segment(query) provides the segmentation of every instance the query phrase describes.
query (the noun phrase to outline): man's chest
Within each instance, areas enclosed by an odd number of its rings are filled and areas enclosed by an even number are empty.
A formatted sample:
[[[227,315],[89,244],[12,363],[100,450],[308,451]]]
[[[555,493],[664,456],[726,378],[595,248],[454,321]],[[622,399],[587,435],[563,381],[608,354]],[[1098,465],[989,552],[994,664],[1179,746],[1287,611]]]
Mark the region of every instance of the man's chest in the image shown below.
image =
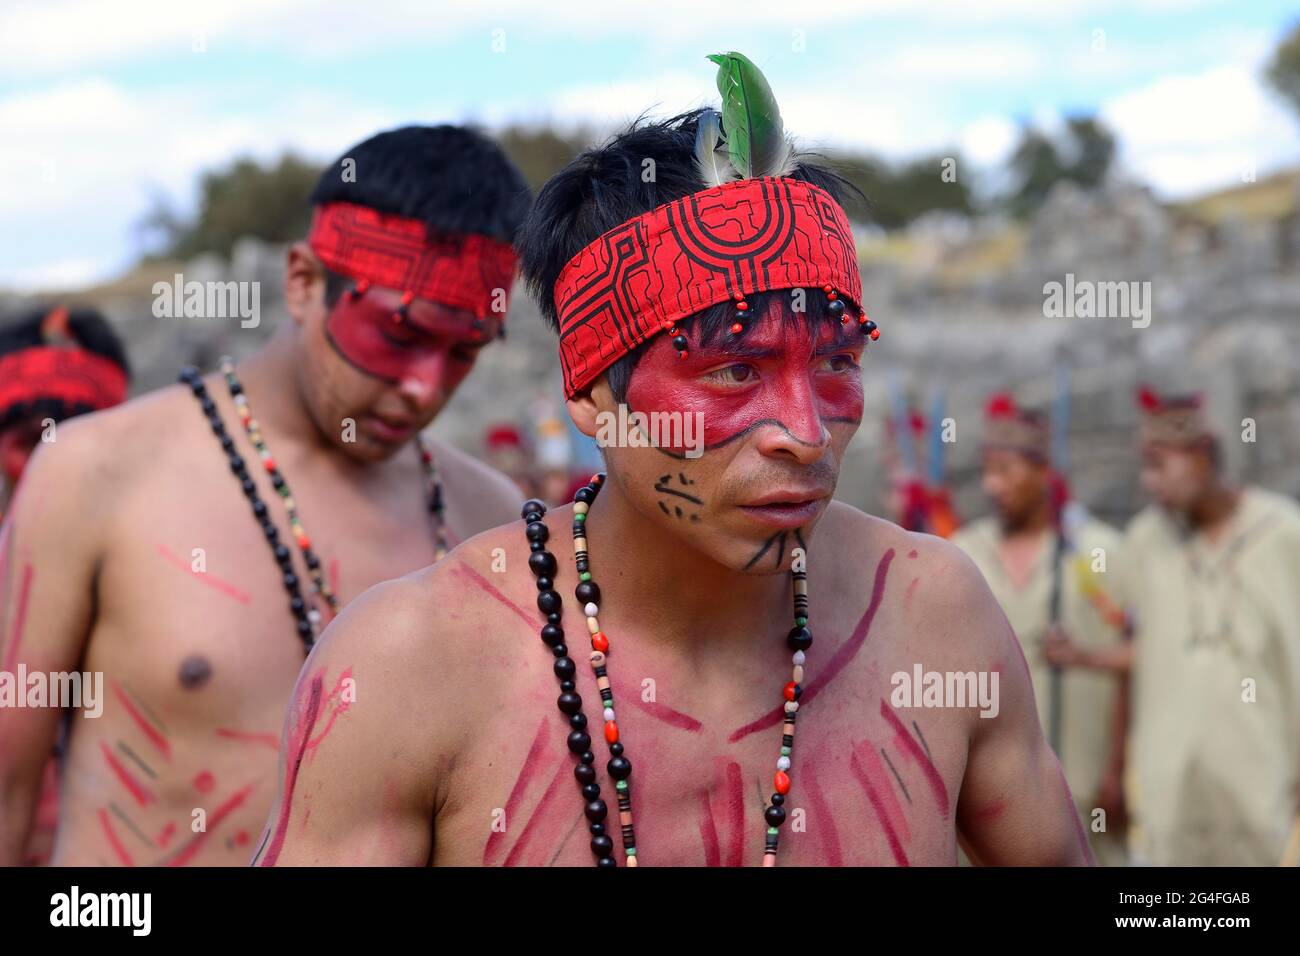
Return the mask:
[[[778,680],[765,696],[757,687],[748,704],[722,710],[649,694],[647,685],[616,686],[615,700],[619,739],[633,768],[627,789],[637,856],[642,865],[761,866],[778,771],[789,776],[789,790],[780,800],[778,862],[791,865],[893,865],[948,864],[955,859],[955,805],[964,768],[964,747],[954,737],[965,732],[948,716],[898,710],[888,703],[888,684],[826,689],[799,709],[790,744]],[[618,789],[606,769],[610,755],[597,723],[591,748],[605,816],[591,820],[574,769],[579,761],[565,749],[568,723],[544,693],[513,695],[511,732],[500,737],[487,727],[465,761],[457,764],[447,809],[438,819],[436,863],[467,865],[593,865],[590,823],[603,823],[621,861],[624,833]],[[585,710],[598,721],[600,713],[590,705]]]

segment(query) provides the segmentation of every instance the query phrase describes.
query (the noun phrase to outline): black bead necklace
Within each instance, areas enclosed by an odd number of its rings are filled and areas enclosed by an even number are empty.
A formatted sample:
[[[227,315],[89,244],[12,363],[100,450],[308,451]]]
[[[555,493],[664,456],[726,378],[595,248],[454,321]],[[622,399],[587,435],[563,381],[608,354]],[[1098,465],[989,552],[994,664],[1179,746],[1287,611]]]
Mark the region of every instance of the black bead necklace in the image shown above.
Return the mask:
[[[297,632],[306,652],[310,650],[326,622],[318,608],[308,606],[302,595],[300,579],[294,571],[291,551],[280,539],[279,532],[248,471],[246,462],[237,450],[197,369],[187,365],[180,371],[179,380],[191,389],[228,458],[230,468],[237,478],[279,567]],[[262,439],[260,428],[252,417],[243,388],[229,359],[222,358],[221,370],[246,432],[288,514],[292,534],[312,578],[313,595],[324,603],[331,616],[339,611],[339,602],[327,583],[321,564],[301,523],[288,484]],[[441,483],[429,449],[417,435],[416,443],[428,477],[430,512],[434,518],[435,562],[447,552]]]
[[[574,679],[575,667],[563,639],[561,598],[553,586],[557,568],[556,557],[544,548],[550,532],[543,520],[547,507],[535,498],[524,504],[525,533],[531,548],[529,563],[539,589],[538,606],[549,619],[540,635],[557,659],[554,668],[562,686],[557,705],[570,719],[569,749],[580,757],[574,772],[582,786],[586,813],[593,836],[591,847],[600,867],[616,866],[605,824],[607,809],[596,783],[591,739]],[[590,659],[603,706],[604,734],[611,756],[606,769],[615,784],[626,866],[635,867],[638,861],[631,805],[631,767],[621,743],[607,667],[608,640],[598,622],[600,591],[590,571],[585,522],[606,477],[599,473],[575,493],[572,529],[576,568],[579,578],[574,595],[583,606],[593,648]],[[795,724],[802,690],[806,652],[813,641],[808,625],[809,608],[805,554],[792,565],[794,624],[785,641],[792,652],[793,678],[783,687],[784,711],[781,746],[774,779],[774,790],[764,816],[766,822],[763,867],[775,866],[780,829],[786,818],[784,803],[789,792]]]

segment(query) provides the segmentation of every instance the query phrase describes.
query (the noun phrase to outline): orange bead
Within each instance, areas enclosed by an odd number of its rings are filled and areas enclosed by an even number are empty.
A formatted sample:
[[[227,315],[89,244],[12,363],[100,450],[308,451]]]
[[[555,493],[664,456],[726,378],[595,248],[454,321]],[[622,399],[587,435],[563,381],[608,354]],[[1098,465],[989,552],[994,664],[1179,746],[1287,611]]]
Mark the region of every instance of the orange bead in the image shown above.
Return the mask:
[[[732,334],[739,334],[743,329],[743,325],[738,322],[732,325],[730,329]]]
[[[738,311],[748,311],[748,303],[742,300],[737,303],[736,307]]]
[[[311,544],[309,539],[305,534],[297,537],[297,542],[299,547],[304,550],[309,549]]]
[[[267,472],[271,472],[276,469],[275,460],[269,457],[263,460],[264,467]]]
[[[870,339],[874,341],[879,339],[880,333],[878,329],[870,331],[869,335]]]
[[[684,360],[688,357],[688,353],[685,349],[679,353],[679,358]]]
[[[796,698],[796,693],[797,687],[796,683],[792,681],[785,685],[783,692],[785,699],[789,701],[794,701]]]
[[[823,286],[823,291],[828,294],[829,294],[833,291],[833,287],[828,284]]]
[[[791,784],[788,774],[783,771],[777,771],[774,778],[774,787],[777,793],[784,795],[789,792]]]
[[[618,742],[619,733],[615,721],[610,721],[605,723],[604,728],[604,735],[607,743],[612,744]]]
[[[609,648],[609,643],[607,638],[602,631],[597,631],[591,638],[593,649],[603,652],[607,652]]]

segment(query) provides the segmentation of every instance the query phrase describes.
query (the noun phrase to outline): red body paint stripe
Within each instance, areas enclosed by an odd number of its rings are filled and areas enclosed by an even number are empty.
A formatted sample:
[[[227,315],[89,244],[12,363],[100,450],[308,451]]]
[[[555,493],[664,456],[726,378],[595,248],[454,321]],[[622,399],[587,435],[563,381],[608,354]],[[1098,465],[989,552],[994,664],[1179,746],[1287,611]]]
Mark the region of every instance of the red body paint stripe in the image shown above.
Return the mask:
[[[905,813],[893,789],[893,777],[887,771],[874,743],[868,739],[861,742],[854,748],[854,754],[859,760],[862,768],[873,782],[877,793],[896,830],[904,842],[910,840],[910,831]]]
[[[728,763],[725,772],[727,791],[726,796],[725,813],[730,832],[729,836],[727,866],[738,867],[743,866],[744,816],[743,781],[740,765],[733,761]]]
[[[107,809],[101,808],[98,811],[98,816],[101,827],[110,845],[120,861],[124,866],[131,867],[135,865],[130,855],[114,831]]]
[[[504,862],[505,866],[521,865],[520,858],[532,837],[539,829],[539,818],[545,810],[549,809],[559,795],[565,777],[571,775],[568,767],[562,762],[530,817],[528,823]],[[538,861],[531,865],[537,865],[543,861]]]
[[[214,732],[220,737],[236,741],[263,744],[274,750],[279,751],[279,740],[276,734],[249,732],[225,728],[219,728]]]
[[[861,765],[855,751],[850,758],[851,768],[865,792],[877,818],[883,828],[896,863],[900,866],[909,866],[908,860],[888,815],[882,805],[880,797]]]
[[[544,717],[540,723],[522,767],[504,807],[507,828],[513,819],[526,787],[536,774],[538,766],[546,747],[548,721]],[[489,858],[501,846],[507,834],[502,831],[494,831],[489,836],[483,856],[483,865],[490,865]]]
[[[809,802],[815,816],[814,820],[818,833],[824,836],[824,848],[826,856],[825,865],[836,867],[843,866],[842,852],[837,830],[834,823],[834,816],[817,780],[815,765],[811,761],[799,776],[800,783],[807,793]]]
[[[124,765],[120,762],[107,744],[101,741],[101,751],[104,758],[115,775],[141,807],[145,807],[156,800],[156,796],[133,777]]]
[[[942,777],[920,745],[896,716],[886,700],[882,699],[880,705],[880,713],[894,731],[896,741],[902,750],[911,757],[925,775],[943,816],[948,817],[950,809],[947,792]]]
[[[170,745],[163,735],[143,716],[130,697],[120,685],[114,682],[112,686],[116,695],[125,708],[128,714],[136,723],[145,735],[164,756],[168,760],[170,760]]]
[[[185,571],[201,583],[233,599],[242,604],[247,605],[251,603],[251,596],[231,583],[207,571],[200,572],[195,570],[190,562],[173,552],[163,544],[159,543],[155,546],[159,553],[173,565]]]
[[[882,600],[889,567],[896,553],[891,547],[882,557],[875,572],[872,595],[868,606],[851,636],[833,655],[826,665],[813,680],[805,686],[800,698],[801,708],[811,701],[849,662],[863,646]],[[779,705],[764,716],[734,731],[728,738],[729,742],[736,742],[751,734],[781,723],[784,715],[784,705]]]
[[[26,563],[23,568],[23,573],[18,595],[12,634],[12,642],[7,649],[4,666],[4,670],[10,673],[14,673],[25,624],[25,619],[34,571],[31,563]]]
[[[462,562],[457,564],[453,569],[453,574],[470,580],[491,597],[512,610],[526,623],[532,626],[537,625],[537,615],[531,615],[515,603],[475,570]]]
[[[697,732],[703,727],[702,723],[686,714],[660,703],[643,701],[636,692],[626,696],[615,695],[621,699],[631,699],[636,706],[645,711],[651,716],[671,726],[691,732]]]
[[[289,824],[293,795],[302,761],[306,753],[310,736],[316,722],[320,708],[323,682],[318,674],[311,680],[307,704],[306,723],[300,735],[297,751],[286,770],[286,776],[277,823],[266,852],[259,863],[263,866],[273,866],[281,852]]]
[[[721,866],[721,855],[717,832],[714,822],[708,791],[701,793],[701,806],[702,814],[699,823],[699,831],[704,846],[705,856],[705,865],[711,867]]]
[[[182,866],[189,862],[197,854],[211,834],[223,820],[244,803],[255,787],[251,784],[235,794],[215,810],[208,821],[206,831],[197,834],[168,862],[167,866]]]

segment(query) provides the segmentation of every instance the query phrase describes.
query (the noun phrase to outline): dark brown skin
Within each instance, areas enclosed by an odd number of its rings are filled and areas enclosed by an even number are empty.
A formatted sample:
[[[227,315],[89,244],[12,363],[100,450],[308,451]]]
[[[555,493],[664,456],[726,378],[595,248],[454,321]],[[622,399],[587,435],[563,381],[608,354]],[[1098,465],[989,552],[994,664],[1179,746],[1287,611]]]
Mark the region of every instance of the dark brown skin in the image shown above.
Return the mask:
[[[104,672],[103,716],[72,719],[54,864],[246,864],[274,795],[276,738],[304,655],[273,556],[197,402],[187,388],[169,387],[110,411],[60,425],[57,442],[42,445],[28,467],[0,547],[0,661],[24,662],[29,670]],[[435,558],[423,468],[411,443],[386,446],[360,424],[365,414],[404,415],[427,425],[450,395],[438,382],[414,381],[392,385],[362,376],[335,354],[322,335],[324,282],[318,266],[301,245],[287,259],[286,290],[292,321],[239,370],[255,417],[291,489],[314,548],[336,575],[338,597],[347,603],[371,585],[428,564]],[[18,862],[61,714],[55,709],[0,709],[0,864]],[[434,444],[452,544],[518,514],[520,494],[506,479],[450,447]],[[223,381],[214,374],[205,380],[285,542],[293,542],[283,508],[237,418]],[[340,419],[351,415],[359,422],[357,443],[342,442]],[[191,570],[195,547],[205,549],[206,574]],[[306,596],[311,582],[295,548],[294,561]],[[206,814],[206,833],[191,827],[196,808]]]
[[[256,859],[271,864],[593,865],[590,849],[550,652],[537,637],[542,624],[522,521],[468,540],[440,564],[371,590],[332,625],[300,677],[283,735],[280,792]],[[983,863],[1036,865],[1085,864],[1092,860],[1059,769],[1039,729],[1027,671],[1016,640],[972,563],[946,543],[823,499],[806,527],[813,634],[795,738],[793,784],[778,857],[783,864],[954,864],[959,836]],[[842,454],[858,423],[822,416],[827,394],[843,420],[844,387],[821,376],[859,374],[790,346],[786,362],[757,369],[764,389],[782,376],[783,421],[758,425],[694,460],[673,460],[657,449],[607,448],[609,476],[587,522],[592,572],[601,589],[600,625],[610,640],[609,663],[620,735],[631,763],[634,818],[641,865],[759,865],[781,729],[776,713],[790,672],[790,550],[750,563],[765,534],[737,508],[760,489],[834,485]],[[574,597],[570,505],[547,514],[567,637],[616,844],[620,842],[584,616]],[[918,662],[928,670],[998,670],[1001,713],[983,720],[974,709],[894,709],[889,676]],[[699,500],[697,522],[659,510],[654,487],[668,471]],[[597,412],[615,408],[604,381],[568,407],[580,430],[594,435]],[[749,374],[725,376],[727,389]],[[353,687],[351,702],[335,690]]]

